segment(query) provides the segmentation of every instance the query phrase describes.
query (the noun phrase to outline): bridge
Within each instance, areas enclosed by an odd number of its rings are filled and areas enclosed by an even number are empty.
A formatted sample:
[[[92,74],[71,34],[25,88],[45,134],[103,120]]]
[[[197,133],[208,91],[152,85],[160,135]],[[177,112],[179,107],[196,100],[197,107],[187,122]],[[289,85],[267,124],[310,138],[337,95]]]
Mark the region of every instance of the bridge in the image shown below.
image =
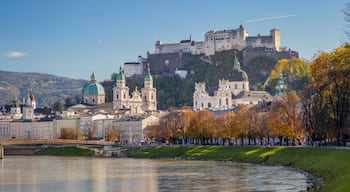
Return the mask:
[[[4,150],[3,146],[16,145],[22,145],[45,144],[54,144],[73,145],[100,145],[102,146],[111,145],[115,144],[113,142],[101,141],[83,140],[79,140],[59,139],[30,139],[20,138],[16,138],[14,139],[10,139],[0,140],[0,159],[3,159],[4,157]]]

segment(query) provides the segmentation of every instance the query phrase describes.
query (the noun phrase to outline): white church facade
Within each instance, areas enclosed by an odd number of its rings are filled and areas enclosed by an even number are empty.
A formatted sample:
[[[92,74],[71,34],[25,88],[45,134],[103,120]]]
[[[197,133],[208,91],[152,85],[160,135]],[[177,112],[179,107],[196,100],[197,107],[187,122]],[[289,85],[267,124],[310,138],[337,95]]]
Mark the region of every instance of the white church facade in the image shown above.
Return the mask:
[[[135,114],[133,113],[140,114],[150,111],[157,111],[157,101],[156,88],[153,87],[153,79],[150,73],[150,67],[148,66],[146,75],[144,79],[144,87],[139,91],[137,86],[130,96],[129,91],[129,87],[126,86],[126,78],[123,70],[121,68],[117,78],[116,85],[113,89],[113,110],[130,110],[130,113]]]
[[[193,111],[199,111],[204,109],[215,110],[224,110],[231,109],[236,106],[241,105],[251,105],[257,104],[264,101],[272,101],[272,96],[268,92],[262,91],[249,91],[249,83],[248,76],[245,71],[240,68],[240,64],[236,56],[233,65],[233,69],[229,79],[219,80],[219,85],[217,90],[211,96],[206,90],[205,83],[195,83],[195,90],[193,96]]]

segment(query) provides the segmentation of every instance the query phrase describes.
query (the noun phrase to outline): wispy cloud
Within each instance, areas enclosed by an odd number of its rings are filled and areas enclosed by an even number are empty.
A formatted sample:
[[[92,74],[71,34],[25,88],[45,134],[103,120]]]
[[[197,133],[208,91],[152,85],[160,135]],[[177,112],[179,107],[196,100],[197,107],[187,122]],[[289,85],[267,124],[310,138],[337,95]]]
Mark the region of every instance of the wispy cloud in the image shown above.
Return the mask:
[[[28,54],[23,52],[17,51],[7,51],[9,52],[5,52],[4,56],[12,58],[17,58],[22,57]]]
[[[279,19],[283,18],[292,17],[298,16],[295,14],[291,14],[289,15],[284,15],[271,17],[261,18],[253,19],[245,21],[248,22],[246,23],[257,22],[271,20]]]

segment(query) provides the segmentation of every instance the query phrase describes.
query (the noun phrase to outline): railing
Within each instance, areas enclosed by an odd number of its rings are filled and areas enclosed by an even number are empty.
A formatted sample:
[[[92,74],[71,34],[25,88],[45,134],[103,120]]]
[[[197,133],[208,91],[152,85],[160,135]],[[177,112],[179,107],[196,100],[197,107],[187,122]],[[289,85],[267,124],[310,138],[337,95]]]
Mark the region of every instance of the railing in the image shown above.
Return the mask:
[[[3,146],[8,145],[12,145],[31,144],[73,144],[92,145],[112,145],[113,143],[114,142],[100,141],[82,140],[78,140],[60,139],[31,139],[17,138],[13,138],[15,139],[10,139],[0,140],[0,146],[3,145]]]

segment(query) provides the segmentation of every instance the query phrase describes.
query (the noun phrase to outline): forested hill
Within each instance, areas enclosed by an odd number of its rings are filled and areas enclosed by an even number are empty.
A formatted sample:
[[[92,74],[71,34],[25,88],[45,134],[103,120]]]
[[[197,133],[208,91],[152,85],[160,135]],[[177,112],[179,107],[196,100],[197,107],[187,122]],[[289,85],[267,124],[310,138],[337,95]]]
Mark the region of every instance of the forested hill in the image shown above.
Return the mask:
[[[67,97],[77,98],[81,98],[81,94],[83,86],[89,81],[85,80],[80,80],[74,79],[47,74],[39,73],[24,73],[4,71],[0,71],[0,106],[6,104],[10,104],[14,97],[18,97],[18,99],[22,102],[23,98],[25,98],[28,93],[28,91],[31,87],[33,89],[33,93],[36,98],[37,106],[39,107],[50,106],[56,101],[60,101],[63,103]]]

